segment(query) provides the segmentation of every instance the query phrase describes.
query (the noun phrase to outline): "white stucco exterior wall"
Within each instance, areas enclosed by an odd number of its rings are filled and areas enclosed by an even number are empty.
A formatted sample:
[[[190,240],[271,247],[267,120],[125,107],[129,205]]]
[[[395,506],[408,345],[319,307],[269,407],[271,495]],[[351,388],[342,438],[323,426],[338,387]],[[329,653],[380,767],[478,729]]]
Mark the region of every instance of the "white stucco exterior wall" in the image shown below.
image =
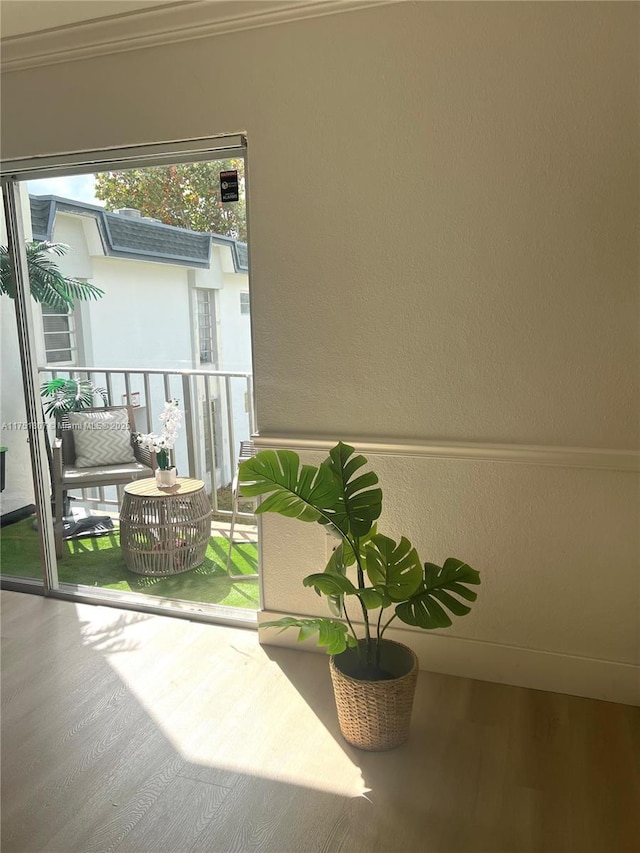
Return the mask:
[[[3,85],[3,153],[14,156],[201,136],[244,129],[249,138],[252,289],[256,394],[259,427],[265,438],[321,436],[379,441],[487,443],[565,449],[577,467],[462,460],[382,457],[388,534],[412,533],[427,560],[455,553],[480,569],[484,582],[475,611],[428,645],[422,665],[486,677],[631,701],[640,655],[636,626],[640,617],[637,474],[617,467],[615,452],[638,449],[638,34],[637,4],[405,3],[9,74]],[[271,611],[310,613],[316,601],[298,581],[325,556],[320,532],[293,522],[268,517],[263,524],[264,603]],[[608,471],[582,464],[572,447],[612,453]],[[23,103],[46,86],[49,95],[37,113],[24,113]],[[225,103],[224,115],[201,108],[216,99]],[[545,657],[534,679],[531,653]],[[569,682],[576,667],[585,675],[578,686]]]
[[[110,258],[94,258],[95,283],[106,292],[102,299],[89,303],[91,335],[88,356],[92,364],[103,366],[189,369],[195,366],[192,359],[189,297],[186,270],[170,265]]]

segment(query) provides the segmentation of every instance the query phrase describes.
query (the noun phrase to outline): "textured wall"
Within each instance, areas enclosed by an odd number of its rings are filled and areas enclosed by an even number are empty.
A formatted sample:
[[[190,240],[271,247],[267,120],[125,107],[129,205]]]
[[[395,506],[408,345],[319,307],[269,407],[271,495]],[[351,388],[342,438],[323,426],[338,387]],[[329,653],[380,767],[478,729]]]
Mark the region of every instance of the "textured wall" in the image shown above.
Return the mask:
[[[384,495],[380,531],[397,539],[406,534],[416,547],[422,560],[441,564],[448,555],[464,559],[481,572],[482,581],[473,611],[442,633],[473,640],[630,663],[640,664],[638,589],[638,481],[635,473],[510,464],[496,462],[369,456],[370,462],[380,477]],[[300,584],[305,574],[322,570],[327,538],[319,525],[277,518],[265,523],[264,564],[273,567],[266,586],[265,607],[269,610],[324,615],[324,602]],[[316,463],[322,456],[305,453],[305,459]]]
[[[414,3],[402,4],[8,75],[3,83],[3,154],[17,156],[246,130],[249,139],[252,306],[257,407],[261,432],[267,435],[358,437],[626,449],[638,448],[638,8],[637,4]],[[390,531],[412,533],[427,559],[458,553],[483,571],[482,605],[453,631],[471,639],[624,662],[638,659],[638,483],[632,473],[461,461],[381,458]],[[271,610],[308,611],[315,601],[296,581],[325,551],[319,532],[267,518],[263,530],[265,603]],[[37,97],[38,110],[24,109]]]

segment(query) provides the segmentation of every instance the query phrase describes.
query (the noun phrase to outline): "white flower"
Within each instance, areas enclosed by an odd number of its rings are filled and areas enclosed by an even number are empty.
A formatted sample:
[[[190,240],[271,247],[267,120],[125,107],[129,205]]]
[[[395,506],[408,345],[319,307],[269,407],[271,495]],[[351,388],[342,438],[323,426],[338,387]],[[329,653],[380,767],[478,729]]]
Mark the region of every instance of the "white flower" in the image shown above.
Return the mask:
[[[173,449],[178,436],[179,429],[182,424],[182,412],[179,408],[178,400],[173,399],[165,403],[164,411],[158,416],[163,428],[160,435],[154,433],[144,434],[137,434],[136,438],[138,442],[143,448],[157,453],[162,450],[168,451]]]

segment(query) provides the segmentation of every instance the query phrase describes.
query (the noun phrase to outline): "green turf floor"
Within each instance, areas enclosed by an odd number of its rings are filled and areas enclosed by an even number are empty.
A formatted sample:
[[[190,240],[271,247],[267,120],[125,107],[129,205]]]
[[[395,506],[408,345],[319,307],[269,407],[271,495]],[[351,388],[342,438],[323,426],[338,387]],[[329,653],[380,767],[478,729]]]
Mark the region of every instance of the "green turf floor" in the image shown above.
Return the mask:
[[[125,567],[120,548],[118,531],[103,536],[69,540],[65,544],[65,557],[58,561],[58,576],[61,583],[79,584],[121,591],[137,592],[169,599],[247,608],[259,609],[258,580],[230,581],[226,571],[228,540],[223,537],[211,537],[204,563],[197,568],[174,576],[160,578],[142,576],[131,572]],[[41,578],[38,536],[32,526],[33,518],[29,518],[2,528],[0,532],[0,568],[3,574],[18,577]],[[232,574],[251,574],[257,572],[257,547],[255,543],[236,543],[233,549]]]

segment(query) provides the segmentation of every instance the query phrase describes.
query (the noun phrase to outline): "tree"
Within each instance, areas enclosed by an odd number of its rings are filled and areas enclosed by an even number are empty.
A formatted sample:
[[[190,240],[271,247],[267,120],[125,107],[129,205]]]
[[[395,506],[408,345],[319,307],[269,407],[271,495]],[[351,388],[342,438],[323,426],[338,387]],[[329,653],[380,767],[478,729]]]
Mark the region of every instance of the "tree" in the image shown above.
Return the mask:
[[[160,220],[166,224],[201,232],[211,232],[247,241],[246,216],[244,198],[237,202],[223,204],[220,198],[220,171],[237,169],[241,194],[244,183],[244,162],[240,159],[224,160],[108,172],[96,174],[95,196],[105,202],[108,210],[129,207],[139,209],[143,215]]]
[[[53,256],[63,256],[70,248],[64,244],[45,241],[34,241],[26,244],[26,252],[31,296],[34,300],[60,310],[74,310],[76,300],[99,299],[105,292],[91,283],[64,276],[58,267]],[[15,298],[15,287],[7,248],[0,245],[0,293],[7,295],[11,298]]]

